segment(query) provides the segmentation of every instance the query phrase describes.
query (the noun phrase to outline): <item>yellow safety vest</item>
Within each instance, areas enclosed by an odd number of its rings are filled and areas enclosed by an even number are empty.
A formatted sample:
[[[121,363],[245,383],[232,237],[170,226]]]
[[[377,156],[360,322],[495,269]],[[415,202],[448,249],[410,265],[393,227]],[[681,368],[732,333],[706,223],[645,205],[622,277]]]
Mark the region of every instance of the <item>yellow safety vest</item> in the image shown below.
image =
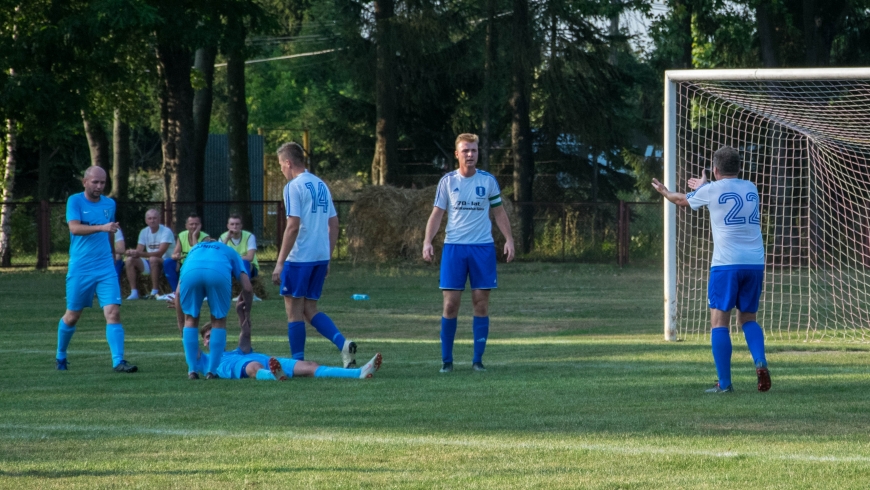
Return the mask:
[[[249,232],[242,230],[241,233],[241,238],[237,246],[229,238],[229,230],[220,236],[220,241],[236,251],[243,257],[247,254],[248,250],[247,246],[248,244],[248,240],[253,235]],[[253,269],[260,269],[255,251],[254,259],[251,262]]]

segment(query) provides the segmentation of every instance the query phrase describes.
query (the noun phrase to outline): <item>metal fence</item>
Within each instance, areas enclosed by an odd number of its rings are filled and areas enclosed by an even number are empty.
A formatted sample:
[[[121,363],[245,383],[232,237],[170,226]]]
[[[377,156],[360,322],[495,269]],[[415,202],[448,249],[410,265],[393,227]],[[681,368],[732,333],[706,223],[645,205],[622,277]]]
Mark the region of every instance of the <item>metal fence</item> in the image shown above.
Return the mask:
[[[662,261],[663,240],[662,204],[653,202],[641,203],[620,201],[603,203],[514,203],[514,230],[520,213],[527,212],[533,217],[529,253],[518,253],[518,260],[559,261],[624,264]],[[216,238],[226,230],[226,219],[230,211],[248,205],[254,217],[254,225],[244,227],[257,237],[259,260],[267,262],[276,260],[286,220],[282,201],[255,201],[243,203],[225,201],[200,203],[172,203],[170,208],[161,202],[119,202],[116,217],[124,233],[127,248],[135,248],[139,232],[145,226],[144,215],[148,209],[157,209],[176,232],[184,230],[184,223],[171,223],[172,216],[185,216],[195,211],[203,217],[204,231]],[[11,253],[6,267],[32,267],[65,266],[68,262],[70,237],[65,218],[65,203],[33,202],[6,202],[12,209],[10,247]],[[335,201],[341,227],[335,259],[341,260],[348,258],[345,228],[353,201]]]

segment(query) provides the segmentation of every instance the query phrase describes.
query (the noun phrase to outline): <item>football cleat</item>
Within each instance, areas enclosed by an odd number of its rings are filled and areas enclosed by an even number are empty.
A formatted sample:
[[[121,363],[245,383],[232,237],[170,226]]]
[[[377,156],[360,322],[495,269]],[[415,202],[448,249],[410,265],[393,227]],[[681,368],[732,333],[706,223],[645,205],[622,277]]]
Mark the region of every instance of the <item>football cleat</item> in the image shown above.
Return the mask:
[[[757,387],[758,391],[763,392],[770,390],[772,384],[770,374],[766,364],[760,361],[761,362],[756,363],[756,371],[758,383]]]
[[[194,372],[189,372],[188,377],[189,380],[198,380],[199,378],[199,377],[198,373]]]
[[[60,371],[64,371],[68,370],[67,360],[66,358],[64,359],[56,359],[56,370]]]
[[[720,385],[718,381],[714,387],[705,390],[706,393],[729,393],[733,392],[733,387],[734,386],[730,385],[724,388],[720,387]]]
[[[486,372],[486,369],[482,363],[483,362],[474,362],[472,366],[473,371],[480,372]]]
[[[274,357],[271,357],[268,362],[269,369],[276,379],[280,381],[284,381],[288,379],[288,377],[281,367],[280,361]]]
[[[345,342],[341,352],[342,360],[345,369],[356,367],[355,355],[357,351],[357,345],[354,341],[345,340]]]
[[[220,379],[220,377],[216,374],[210,372],[206,374],[206,379]]]
[[[138,371],[137,366],[129,364],[126,360],[122,360],[112,369],[116,372],[123,373],[134,373]]]
[[[442,367],[439,372],[442,373],[449,373],[453,371],[453,362],[444,362]]]
[[[373,373],[379,369],[382,363],[382,355],[378,352],[369,362],[364,365],[361,369],[360,379],[372,378]]]

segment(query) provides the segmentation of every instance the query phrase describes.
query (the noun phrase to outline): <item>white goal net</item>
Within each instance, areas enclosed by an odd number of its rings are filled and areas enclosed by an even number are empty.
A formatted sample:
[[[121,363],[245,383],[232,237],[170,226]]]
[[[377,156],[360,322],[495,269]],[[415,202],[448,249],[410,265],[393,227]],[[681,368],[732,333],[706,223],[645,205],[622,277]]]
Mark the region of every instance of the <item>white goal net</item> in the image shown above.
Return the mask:
[[[739,149],[743,163],[741,177],[755,183],[759,189],[762,230],[766,253],[766,277],[758,319],[768,339],[870,341],[870,159],[870,69],[822,69],[814,70],[724,70],[667,72],[665,84],[665,185],[672,190],[688,193],[687,180],[711,168],[712,154],[725,144]],[[665,201],[665,338],[670,339],[708,336],[710,329],[707,290],[712,245],[707,212],[675,207]],[[736,327],[736,315],[732,315],[732,334]]]

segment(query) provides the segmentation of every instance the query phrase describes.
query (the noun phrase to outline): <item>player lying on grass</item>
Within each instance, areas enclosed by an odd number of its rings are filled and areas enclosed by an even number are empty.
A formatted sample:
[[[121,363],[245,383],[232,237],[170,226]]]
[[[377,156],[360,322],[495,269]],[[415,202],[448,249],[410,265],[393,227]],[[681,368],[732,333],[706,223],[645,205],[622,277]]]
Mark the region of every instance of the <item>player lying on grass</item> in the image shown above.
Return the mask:
[[[357,378],[362,379],[371,378],[374,372],[378,370],[382,362],[382,357],[379,352],[367,363],[360,368],[350,369],[322,366],[310,361],[300,361],[288,358],[280,358],[272,357],[252,351],[246,354],[239,348],[224,352],[217,368],[218,378],[233,379],[253,378],[259,380],[278,380],[283,381],[291,377]],[[189,374],[189,379],[199,379],[199,375],[209,371],[210,354],[200,351],[195,364]],[[211,337],[211,324],[206,324],[200,330],[204,348],[209,349]]]
[[[735,148],[724,146],[713,154],[713,174],[716,180],[709,184],[704,174],[699,179],[689,179],[688,186],[696,191],[685,194],[670,191],[656,179],[651,180],[653,187],[664,197],[678,206],[690,206],[693,210],[708,207],[714,248],[708,286],[708,304],[711,314],[711,344],[718,377],[717,385],[706,391],[710,393],[732,393],[731,374],[732,345],[729,328],[732,310],[736,307],[738,311],[737,317],[755,365],[758,382],[757,389],[762,392],[770,390],[771,380],[765,355],[763,332],[756,320],[765,272],[765,256],[760,223],[758,190],[752,182],[738,178],[741,167],[741,157]]]

